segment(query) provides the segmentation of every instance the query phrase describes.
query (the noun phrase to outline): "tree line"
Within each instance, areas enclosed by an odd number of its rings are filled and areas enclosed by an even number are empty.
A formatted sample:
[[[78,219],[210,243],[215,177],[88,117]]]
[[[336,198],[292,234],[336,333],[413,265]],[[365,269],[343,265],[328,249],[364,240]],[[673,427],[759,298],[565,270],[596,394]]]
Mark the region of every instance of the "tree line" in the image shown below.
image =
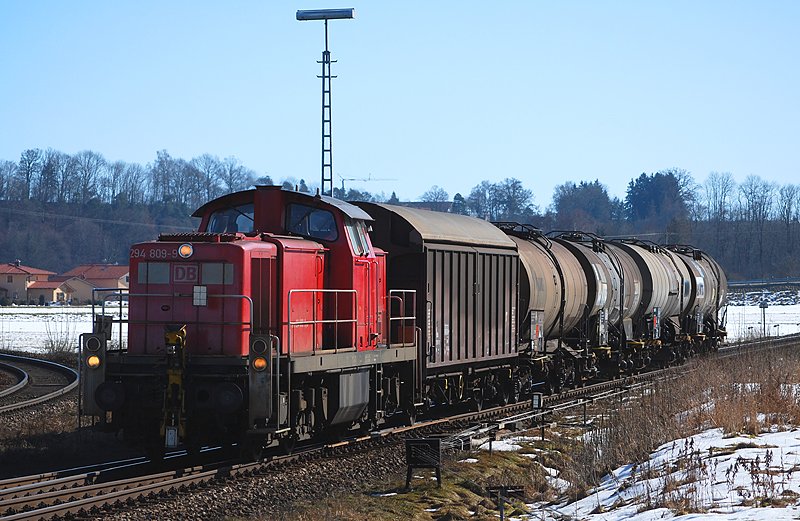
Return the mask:
[[[800,261],[796,260],[800,233],[800,185],[779,185],[752,175],[739,184],[729,172],[712,172],[701,185],[687,170],[672,168],[632,177],[623,198],[612,197],[599,179],[568,181],[556,187],[551,204],[542,209],[534,203],[534,192],[513,176],[494,182],[487,180],[452,196],[435,184],[414,202],[402,201],[395,195],[334,187],[334,196],[346,200],[410,204],[497,221],[513,221],[534,225],[546,230],[579,230],[605,236],[633,236],[657,242],[694,244],[718,258],[733,279],[800,276]],[[205,154],[188,160],[172,157],[166,150],[158,151],[153,161],[145,165],[105,159],[103,155],[89,150],[68,154],[51,149],[29,149],[22,152],[18,161],[0,160],[0,249],[5,253],[3,262],[19,259],[30,265],[60,272],[82,262],[127,262],[129,244],[151,239],[160,231],[186,231],[197,225],[189,216],[195,208],[214,198],[258,184],[281,184],[286,188],[312,193],[316,186],[290,177],[274,180],[267,174],[260,175],[234,158]]]

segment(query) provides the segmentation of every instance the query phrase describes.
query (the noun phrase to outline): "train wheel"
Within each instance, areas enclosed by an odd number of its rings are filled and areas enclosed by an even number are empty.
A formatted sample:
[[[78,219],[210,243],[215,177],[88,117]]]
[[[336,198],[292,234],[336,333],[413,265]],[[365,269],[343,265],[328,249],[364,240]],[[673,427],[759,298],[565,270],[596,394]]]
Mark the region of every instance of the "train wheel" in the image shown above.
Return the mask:
[[[417,412],[416,408],[413,403],[409,403],[404,407],[405,415],[405,423],[408,425],[414,425],[416,422],[416,418]]]
[[[263,455],[263,443],[259,440],[244,438],[239,444],[239,455],[243,460],[250,461],[259,461]]]
[[[153,444],[145,447],[145,454],[148,459],[153,463],[159,463],[163,462],[165,455],[165,446],[158,444],[159,445]]]
[[[475,411],[479,412],[483,409],[484,401],[483,395],[482,391],[478,390],[474,390],[471,399],[472,403],[472,407]]]
[[[521,391],[522,385],[519,377],[515,376],[510,383],[511,387],[510,388],[509,403],[513,404],[518,403],[521,397]]]
[[[291,454],[294,450],[296,446],[298,440],[296,434],[290,434],[279,439],[279,447],[282,452],[287,455]]]
[[[196,456],[200,454],[201,452],[202,446],[201,444],[192,442],[186,445],[186,449],[187,453],[191,456]]]

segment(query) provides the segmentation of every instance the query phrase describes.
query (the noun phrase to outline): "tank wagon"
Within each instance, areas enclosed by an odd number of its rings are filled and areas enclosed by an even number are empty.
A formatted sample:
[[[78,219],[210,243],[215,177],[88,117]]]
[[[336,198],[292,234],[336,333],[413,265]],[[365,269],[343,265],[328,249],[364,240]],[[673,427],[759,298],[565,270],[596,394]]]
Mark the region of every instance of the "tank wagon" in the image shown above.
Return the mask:
[[[598,371],[610,375],[641,370],[651,365],[663,366],[682,361],[696,353],[716,349],[725,338],[724,316],[719,313],[726,306],[727,280],[719,264],[701,251],[689,246],[662,246],[634,239],[605,240],[594,235],[575,232],[557,232],[546,235],[532,227],[515,223],[496,223],[517,242],[521,261],[520,307],[521,311],[520,338],[542,353],[564,360],[556,373],[551,373],[550,386],[558,387],[592,376]]]
[[[100,428],[122,432],[124,438],[156,455],[181,444],[193,451],[204,445],[235,443],[249,456],[276,444],[290,450],[297,440],[371,429],[387,421],[410,421],[430,408],[469,402],[475,407],[515,401],[536,389],[555,391],[599,375],[611,376],[680,361],[695,352],[715,348],[724,338],[725,275],[717,262],[698,250],[682,245],[663,247],[634,240],[607,241],[591,235],[571,232],[546,235],[534,228],[513,223],[492,224],[476,218],[375,203],[351,203],[272,187],[259,187],[212,200],[192,214],[201,220],[197,233],[161,235],[157,240],[131,246],[127,344],[112,342],[113,315],[98,312],[92,334],[81,335],[81,414],[93,417]]]

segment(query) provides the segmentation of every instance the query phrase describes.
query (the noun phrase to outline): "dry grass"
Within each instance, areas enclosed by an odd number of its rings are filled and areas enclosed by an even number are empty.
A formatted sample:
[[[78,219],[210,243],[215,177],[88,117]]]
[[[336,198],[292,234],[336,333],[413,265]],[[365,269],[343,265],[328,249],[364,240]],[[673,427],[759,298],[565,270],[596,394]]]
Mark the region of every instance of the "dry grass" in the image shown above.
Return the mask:
[[[309,521],[322,519],[351,521],[373,519],[392,521],[410,520],[421,521],[442,521],[466,519],[483,520],[496,520],[497,508],[494,498],[487,497],[485,491],[488,486],[506,484],[519,484],[525,487],[526,499],[555,499],[553,493],[546,484],[544,471],[541,465],[530,458],[513,452],[496,452],[491,455],[483,452],[476,463],[461,463],[455,458],[447,462],[443,471],[441,488],[436,486],[432,471],[418,470],[414,474],[423,478],[414,478],[411,491],[404,491],[404,472],[399,472],[392,482],[383,487],[369,487],[358,493],[344,497],[296,505],[294,512],[285,515],[284,519],[294,521]],[[524,504],[517,500],[507,506],[507,512],[522,511]]]

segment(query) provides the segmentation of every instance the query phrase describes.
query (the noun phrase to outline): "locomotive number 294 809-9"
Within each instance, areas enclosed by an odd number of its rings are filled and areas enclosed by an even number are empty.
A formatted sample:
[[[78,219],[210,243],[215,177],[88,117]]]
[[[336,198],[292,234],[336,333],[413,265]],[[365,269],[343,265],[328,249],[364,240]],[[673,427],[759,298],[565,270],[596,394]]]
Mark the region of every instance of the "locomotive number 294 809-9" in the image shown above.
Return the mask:
[[[179,258],[178,248],[132,248],[130,252],[130,259],[175,259]]]

